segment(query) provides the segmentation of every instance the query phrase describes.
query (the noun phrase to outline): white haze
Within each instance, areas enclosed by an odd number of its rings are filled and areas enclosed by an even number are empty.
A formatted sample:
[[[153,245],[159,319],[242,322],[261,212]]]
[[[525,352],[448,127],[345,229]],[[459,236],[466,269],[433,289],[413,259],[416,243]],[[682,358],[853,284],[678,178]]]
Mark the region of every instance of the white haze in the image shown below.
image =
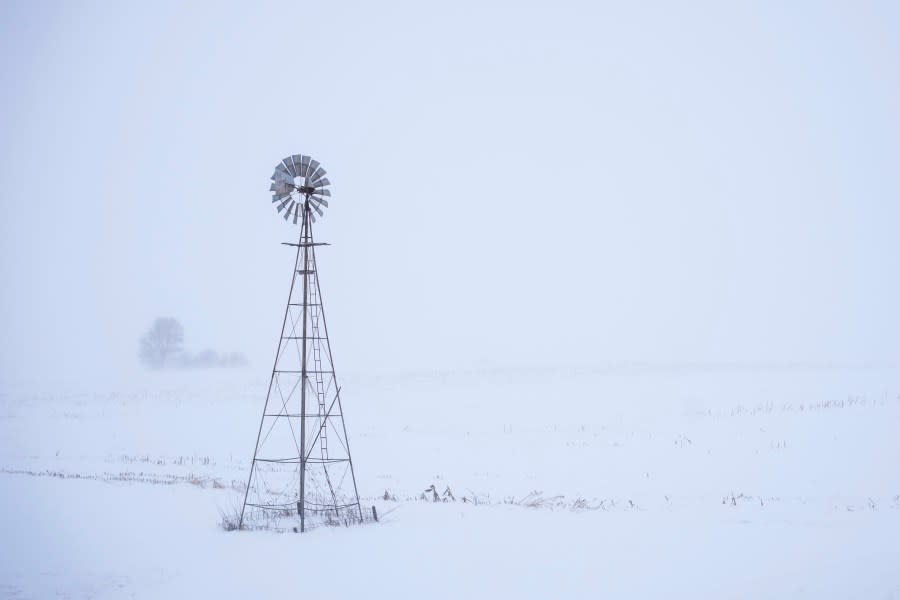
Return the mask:
[[[257,373],[270,368],[294,255],[280,243],[297,237],[269,205],[268,178],[280,157],[297,152],[321,159],[333,182],[334,202],[314,234],[333,245],[318,256],[338,371],[367,373],[592,364],[617,361],[891,365],[900,361],[900,71],[900,12],[894,3],[503,4],[265,3],[3,3],[0,7],[0,273],[2,280],[0,375],[4,379],[105,377],[137,371],[137,339],[157,315],[181,318],[191,350],[244,351]]]

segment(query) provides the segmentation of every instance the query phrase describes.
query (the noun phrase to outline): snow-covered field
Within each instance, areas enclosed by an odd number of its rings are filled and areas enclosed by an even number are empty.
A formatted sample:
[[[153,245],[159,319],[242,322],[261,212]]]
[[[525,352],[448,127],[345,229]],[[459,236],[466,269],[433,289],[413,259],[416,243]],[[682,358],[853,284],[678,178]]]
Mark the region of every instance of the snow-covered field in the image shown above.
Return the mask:
[[[596,368],[535,369],[344,378],[342,394],[363,504],[378,507],[381,523],[349,528],[320,528],[306,535],[221,531],[220,514],[239,506],[267,382],[254,372],[186,372],[86,387],[59,383],[2,383],[0,399],[0,597],[266,598],[279,594],[309,594],[319,598],[365,597],[584,598],[608,597],[763,598],[900,598],[900,369],[801,366],[616,365]],[[440,493],[449,487],[457,501],[436,504],[420,496],[433,483]]]

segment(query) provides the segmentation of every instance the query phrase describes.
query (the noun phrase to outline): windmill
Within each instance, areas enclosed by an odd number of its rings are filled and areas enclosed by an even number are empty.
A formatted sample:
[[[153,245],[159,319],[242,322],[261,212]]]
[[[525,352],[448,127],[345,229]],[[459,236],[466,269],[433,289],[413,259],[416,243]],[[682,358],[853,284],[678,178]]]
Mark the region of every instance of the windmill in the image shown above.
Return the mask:
[[[319,162],[304,154],[285,157],[277,166],[271,180],[272,203],[285,220],[301,227],[298,243],[285,243],[297,249],[280,338],[260,423],[239,523],[239,528],[252,527],[283,528],[283,521],[299,517],[299,532],[322,523],[330,524],[363,520],[338,386],[327,329],[316,261],[316,248],[327,244],[314,241],[311,226],[328,206],[330,182]]]

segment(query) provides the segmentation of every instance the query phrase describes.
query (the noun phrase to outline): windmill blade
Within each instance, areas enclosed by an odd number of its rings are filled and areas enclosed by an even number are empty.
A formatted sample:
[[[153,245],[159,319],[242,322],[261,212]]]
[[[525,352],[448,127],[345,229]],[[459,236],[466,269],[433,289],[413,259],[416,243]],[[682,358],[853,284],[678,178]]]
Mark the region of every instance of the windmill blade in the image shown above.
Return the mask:
[[[311,202],[310,204],[314,210],[318,213],[320,217],[324,217],[324,213],[318,205],[318,204]]]
[[[297,203],[294,208],[293,224],[296,225],[297,223],[298,218],[300,210],[300,203]]]
[[[283,165],[279,165],[280,169],[276,169],[271,179],[273,181],[277,183],[281,182],[293,184],[294,178],[284,169]]]
[[[297,175],[305,178],[308,172],[309,162],[311,158],[307,156],[301,155],[301,168],[300,173]]]
[[[326,196],[330,197],[331,196],[331,192],[327,189],[321,187],[317,189],[316,189],[314,193],[314,194],[322,196]]]
[[[285,207],[288,203],[293,201],[290,197],[289,195],[288,197],[284,199],[282,203],[277,207],[277,211],[280,213]]]
[[[272,196],[272,203],[275,203],[283,200],[290,195],[286,194],[277,194],[277,193]]]
[[[290,156],[283,158],[282,163],[287,171],[292,177],[295,176],[292,159]]]
[[[301,176],[301,170],[302,164],[301,160],[303,156],[298,154],[296,155],[292,155],[292,159],[294,166],[294,170],[295,176]]]
[[[296,202],[292,200],[290,201],[290,205],[288,208],[284,213],[283,217],[286,222],[289,220],[291,214],[296,204]]]
[[[270,185],[269,191],[271,191],[279,195],[289,194],[293,189],[292,185],[285,182],[278,181]]]
[[[316,221],[315,214],[311,212],[310,211],[309,215],[313,223],[317,222]]]
[[[325,174],[324,169],[320,168],[310,173],[306,180],[306,185],[314,185],[318,181],[323,178]]]
[[[327,200],[323,198],[316,196],[312,196],[310,200],[314,200],[318,203],[326,207],[330,206],[329,205]]]
[[[314,159],[310,157],[309,159],[307,171],[305,175],[307,183],[312,176],[319,167],[320,163]]]

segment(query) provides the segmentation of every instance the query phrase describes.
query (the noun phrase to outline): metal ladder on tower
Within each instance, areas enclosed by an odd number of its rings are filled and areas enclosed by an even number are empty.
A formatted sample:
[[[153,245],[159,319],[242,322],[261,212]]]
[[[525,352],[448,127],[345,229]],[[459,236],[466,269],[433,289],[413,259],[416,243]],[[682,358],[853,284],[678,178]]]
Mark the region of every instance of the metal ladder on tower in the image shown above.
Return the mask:
[[[328,458],[327,438],[325,397],[324,380],[322,371],[321,348],[321,339],[319,325],[319,318],[321,305],[317,294],[318,282],[310,286],[310,317],[312,348],[315,376],[315,389],[318,402],[318,414],[321,424],[321,428],[319,433],[320,439],[321,456],[324,461]]]

